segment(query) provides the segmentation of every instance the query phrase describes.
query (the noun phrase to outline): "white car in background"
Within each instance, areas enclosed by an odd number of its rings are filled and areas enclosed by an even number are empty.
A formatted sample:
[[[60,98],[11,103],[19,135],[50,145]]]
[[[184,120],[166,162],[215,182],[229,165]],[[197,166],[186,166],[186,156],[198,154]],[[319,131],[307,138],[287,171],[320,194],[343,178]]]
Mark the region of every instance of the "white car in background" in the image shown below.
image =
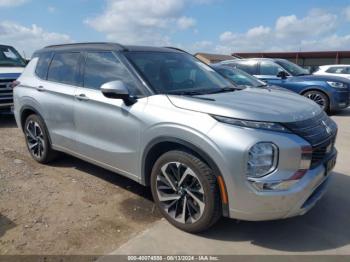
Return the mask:
[[[0,112],[10,112],[13,105],[13,93],[12,84],[21,74],[26,66],[26,62],[17,51],[16,49],[10,46],[6,45],[0,45]]]
[[[350,79],[350,65],[323,65],[325,66],[321,66],[312,74],[317,75],[331,75],[343,77]]]

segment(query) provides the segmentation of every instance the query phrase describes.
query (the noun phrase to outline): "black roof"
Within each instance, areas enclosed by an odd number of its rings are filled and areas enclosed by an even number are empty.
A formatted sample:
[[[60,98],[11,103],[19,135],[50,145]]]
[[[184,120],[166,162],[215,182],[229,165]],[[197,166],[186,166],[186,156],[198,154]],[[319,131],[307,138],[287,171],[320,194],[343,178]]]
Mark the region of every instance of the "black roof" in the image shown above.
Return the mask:
[[[8,47],[13,48],[12,46],[8,45],[0,44],[0,47],[10,48]]]
[[[35,52],[35,54],[52,51],[76,51],[93,50],[126,51],[143,51],[164,52],[186,52],[177,48],[169,47],[160,47],[142,46],[126,45],[122,45],[117,43],[101,42],[89,42],[87,43],[77,43],[58,45],[54,45],[48,46]]]

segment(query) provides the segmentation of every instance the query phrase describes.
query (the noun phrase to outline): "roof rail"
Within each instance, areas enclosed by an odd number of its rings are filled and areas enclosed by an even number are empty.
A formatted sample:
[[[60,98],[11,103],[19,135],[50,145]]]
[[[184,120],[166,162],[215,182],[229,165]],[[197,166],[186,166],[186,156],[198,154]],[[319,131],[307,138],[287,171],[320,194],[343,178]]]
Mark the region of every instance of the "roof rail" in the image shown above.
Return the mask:
[[[170,47],[166,46],[165,48],[171,49],[183,52],[189,54],[188,52],[182,49],[175,47]]]
[[[80,43],[73,43],[63,44],[51,45],[44,47],[47,48],[51,48],[62,47],[71,46],[86,45],[90,45],[99,44],[104,45],[102,44],[109,45],[115,45],[122,49],[126,51],[127,49],[126,47],[118,43],[110,42],[84,42]]]

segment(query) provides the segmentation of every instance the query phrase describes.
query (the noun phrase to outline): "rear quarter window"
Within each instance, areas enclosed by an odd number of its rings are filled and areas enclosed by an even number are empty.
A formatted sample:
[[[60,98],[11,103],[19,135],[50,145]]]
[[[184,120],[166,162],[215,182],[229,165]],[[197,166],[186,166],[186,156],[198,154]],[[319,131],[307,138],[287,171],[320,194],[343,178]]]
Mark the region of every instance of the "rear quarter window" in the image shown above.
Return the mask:
[[[38,60],[37,65],[35,71],[36,75],[40,78],[46,80],[49,66],[50,63],[52,58],[52,53],[43,53],[38,56]]]

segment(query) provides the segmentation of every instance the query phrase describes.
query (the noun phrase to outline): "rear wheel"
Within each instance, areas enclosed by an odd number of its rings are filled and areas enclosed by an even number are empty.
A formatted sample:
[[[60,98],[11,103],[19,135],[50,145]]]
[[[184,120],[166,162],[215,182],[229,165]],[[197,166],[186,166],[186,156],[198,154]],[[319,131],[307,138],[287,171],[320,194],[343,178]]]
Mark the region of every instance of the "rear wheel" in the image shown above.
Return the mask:
[[[151,185],[153,197],[156,204],[163,216],[171,223],[177,227],[185,231],[194,233],[206,230],[216,222],[221,217],[221,210],[219,190],[217,185],[216,178],[211,170],[205,163],[195,156],[189,153],[182,151],[169,151],[160,157],[156,162],[153,168],[151,176]]]
[[[31,155],[37,162],[44,164],[50,162],[56,155],[56,151],[52,150],[46,127],[43,120],[37,115],[33,114],[28,116],[25,122],[24,129],[25,136],[27,147]]]
[[[329,99],[327,95],[322,92],[315,90],[311,90],[313,91],[309,91],[305,93],[304,92],[304,96],[312,100],[318,104],[324,111],[329,111]]]

